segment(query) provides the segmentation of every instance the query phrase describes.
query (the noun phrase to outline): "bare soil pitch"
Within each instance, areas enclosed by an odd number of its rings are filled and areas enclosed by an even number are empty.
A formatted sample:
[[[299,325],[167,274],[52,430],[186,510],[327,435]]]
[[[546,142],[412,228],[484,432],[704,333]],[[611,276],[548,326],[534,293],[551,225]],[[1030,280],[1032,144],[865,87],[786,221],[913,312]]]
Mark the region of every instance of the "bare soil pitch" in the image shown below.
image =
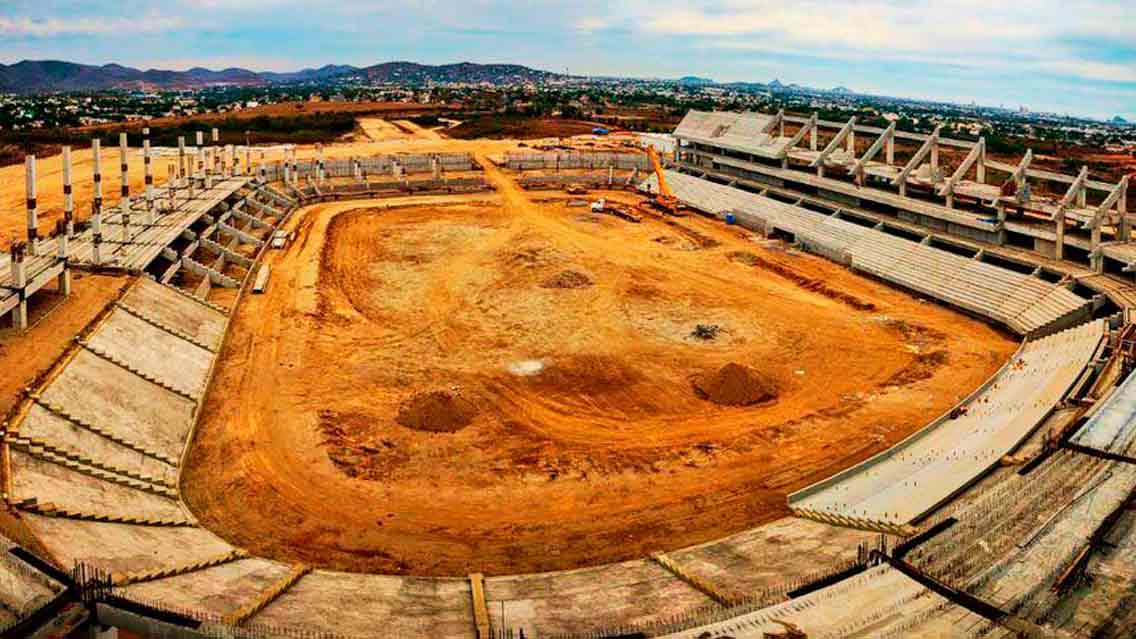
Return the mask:
[[[246,297],[237,310],[182,482],[187,499],[203,525],[257,555],[344,570],[424,575],[498,574],[563,569],[639,557],[711,540],[786,515],[785,495],[891,445],[948,408],[994,372],[1016,344],[984,324],[870,281],[815,257],[789,254],[754,242],[744,231],[695,217],[680,219],[677,227],[649,217],[638,225],[557,203],[535,203],[495,168],[488,170],[499,204],[474,204],[472,196],[388,211],[362,201],[315,205],[296,215],[297,239],[287,252],[270,255],[274,278],[266,294]],[[587,274],[588,286],[547,286],[567,273]],[[712,340],[691,335],[698,323],[720,327]],[[691,238],[712,238],[711,249]]]

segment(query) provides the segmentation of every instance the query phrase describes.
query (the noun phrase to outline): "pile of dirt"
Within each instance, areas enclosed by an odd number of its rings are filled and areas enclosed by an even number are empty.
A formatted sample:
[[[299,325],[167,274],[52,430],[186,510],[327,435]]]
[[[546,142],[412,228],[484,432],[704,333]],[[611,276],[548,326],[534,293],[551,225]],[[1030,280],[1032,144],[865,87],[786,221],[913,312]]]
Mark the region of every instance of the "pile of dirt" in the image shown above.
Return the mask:
[[[474,405],[465,399],[443,391],[432,391],[414,395],[400,405],[396,420],[401,425],[414,430],[430,432],[456,432],[468,426],[476,416],[478,411]]]
[[[594,283],[586,274],[571,270],[565,270],[547,279],[540,285],[542,288],[557,289],[579,289],[591,287]]]
[[[694,391],[699,397],[720,405],[731,406],[748,406],[768,402],[776,399],[780,392],[780,386],[776,380],[760,372],[736,363],[729,363],[715,372],[696,377],[692,381]]]

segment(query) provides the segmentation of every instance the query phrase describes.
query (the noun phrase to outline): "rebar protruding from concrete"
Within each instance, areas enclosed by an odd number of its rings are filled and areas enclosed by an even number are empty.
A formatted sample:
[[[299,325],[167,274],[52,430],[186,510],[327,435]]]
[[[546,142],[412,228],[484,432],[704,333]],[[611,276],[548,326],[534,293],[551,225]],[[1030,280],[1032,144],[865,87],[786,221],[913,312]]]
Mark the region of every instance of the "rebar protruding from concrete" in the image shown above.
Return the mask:
[[[34,256],[38,254],[38,216],[36,196],[36,159],[34,155],[29,154],[25,157],[27,217],[27,246],[28,254]]]
[[[58,253],[58,257],[62,264],[62,270],[58,277],[58,290],[65,297],[70,296],[71,292],[71,274],[68,264],[69,242],[70,236],[68,229],[70,222],[69,214],[65,214],[65,219],[57,221],[56,226],[56,237]]]
[[[25,258],[26,244],[18,241],[12,244],[10,250],[11,254],[10,265],[13,285],[19,296],[19,302],[17,306],[12,312],[12,319],[13,327],[20,332],[27,329],[27,302],[25,288],[27,284]]]
[[[74,206],[72,182],[72,172],[71,149],[69,145],[62,147],[62,170],[64,202],[64,218],[67,222],[66,234],[70,237],[74,234]]]

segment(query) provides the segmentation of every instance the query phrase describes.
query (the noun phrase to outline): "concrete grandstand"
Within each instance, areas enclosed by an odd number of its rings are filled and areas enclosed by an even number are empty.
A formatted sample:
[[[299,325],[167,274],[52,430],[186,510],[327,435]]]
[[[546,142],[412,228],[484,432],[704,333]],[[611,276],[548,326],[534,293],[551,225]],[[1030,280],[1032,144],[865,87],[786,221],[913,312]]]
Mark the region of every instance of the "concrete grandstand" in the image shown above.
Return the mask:
[[[28,386],[5,420],[2,441],[5,551],[0,567],[0,618],[9,636],[42,636],[87,622],[98,633],[120,628],[153,637],[321,637],[669,637],[682,638],[982,636],[1130,636],[1135,629],[1136,543],[1136,385],[1131,323],[1134,253],[1125,201],[1127,184],[1106,185],[1078,176],[1031,173],[1028,156],[1015,167],[989,162],[979,144],[794,116],[691,112],[677,128],[678,152],[659,177],[641,153],[537,153],[508,148],[490,160],[483,150],[438,142],[415,150],[330,158],[335,147],[240,164],[236,148],[187,153],[169,181],[105,214],[96,204],[94,222],[40,240],[35,255],[63,271],[127,273],[130,282]],[[260,554],[210,524],[191,498],[191,456],[209,431],[204,406],[226,390],[217,377],[252,375],[256,323],[241,315],[260,291],[292,285],[312,316],[330,315],[314,282],[324,275],[300,268],[294,280],[273,280],[302,252],[318,217],[376,205],[380,224],[415,204],[477,206],[489,196],[537,216],[549,190],[580,187],[639,204],[661,191],[660,176],[691,217],[643,214],[644,242],[655,256],[671,245],[655,238],[679,225],[682,254],[707,251],[728,240],[762,253],[732,252],[731,260],[826,258],[825,272],[864,279],[919,306],[982,321],[1015,341],[982,384],[936,398],[943,414],[926,414],[901,437],[854,451],[828,450],[841,467],[804,485],[752,464],[749,474],[784,492],[782,517],[692,546],[663,548],[628,559],[547,571],[442,575],[338,569],[319,560]],[[857,329],[890,321],[870,298],[821,296],[818,280],[788,280],[838,314],[870,314]],[[1069,184],[1061,201],[1030,197],[1022,186],[1032,179]],[[616,222],[581,215],[571,196],[556,201],[561,222],[592,226]],[[886,376],[855,399],[866,404],[913,380]],[[966,155],[954,170],[939,163],[938,144],[964,148]],[[919,146],[903,167],[895,162],[897,138]],[[547,256],[536,250],[509,256],[528,270]],[[328,325],[343,329],[366,314],[354,307]],[[863,154],[854,146],[856,133],[878,136]],[[401,261],[424,261],[430,247],[424,242]],[[373,348],[397,349],[401,341],[372,339]],[[989,182],[987,171],[1008,173],[1004,185]],[[35,291],[13,286],[25,306]],[[278,530],[301,525],[281,515]],[[584,506],[577,517],[604,518]],[[283,359],[271,365],[299,376]],[[758,277],[792,278],[770,269]],[[822,148],[823,128],[837,130]]]

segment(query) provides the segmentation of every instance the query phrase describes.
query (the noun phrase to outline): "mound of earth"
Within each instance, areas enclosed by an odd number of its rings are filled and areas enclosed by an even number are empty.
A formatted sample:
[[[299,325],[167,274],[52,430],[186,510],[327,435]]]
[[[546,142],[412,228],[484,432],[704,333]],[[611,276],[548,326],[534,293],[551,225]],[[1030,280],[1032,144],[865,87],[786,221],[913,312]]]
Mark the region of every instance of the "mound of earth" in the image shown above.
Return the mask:
[[[546,280],[540,285],[542,288],[559,289],[576,289],[587,288],[593,285],[593,281],[585,274],[571,270],[565,270],[553,276]]]
[[[469,425],[477,414],[477,409],[473,404],[464,399],[443,391],[433,391],[415,394],[400,405],[396,420],[399,424],[411,429],[429,432],[456,432]]]
[[[720,405],[731,406],[748,406],[773,400],[778,397],[780,389],[776,380],[759,372],[736,363],[729,363],[715,372],[696,377],[692,382],[695,392],[699,397]]]

